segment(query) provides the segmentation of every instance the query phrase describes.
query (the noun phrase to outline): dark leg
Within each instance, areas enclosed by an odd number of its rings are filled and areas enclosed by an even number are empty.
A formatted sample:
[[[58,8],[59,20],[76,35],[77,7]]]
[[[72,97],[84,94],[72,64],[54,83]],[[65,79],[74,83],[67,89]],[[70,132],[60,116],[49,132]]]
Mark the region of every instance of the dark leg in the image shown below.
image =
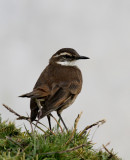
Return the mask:
[[[49,125],[50,131],[51,129],[51,122],[50,117],[51,119],[50,115],[47,115]]]
[[[60,113],[57,112],[57,114],[62,122],[66,130],[67,132],[68,130],[68,129],[63,120]]]

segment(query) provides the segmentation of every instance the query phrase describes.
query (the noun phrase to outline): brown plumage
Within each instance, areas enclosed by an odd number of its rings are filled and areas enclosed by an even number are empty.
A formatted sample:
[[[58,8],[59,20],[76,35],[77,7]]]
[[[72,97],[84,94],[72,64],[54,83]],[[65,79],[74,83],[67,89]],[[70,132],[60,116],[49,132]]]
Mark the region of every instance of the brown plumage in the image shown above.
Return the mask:
[[[49,123],[50,128],[51,128],[50,119],[49,115],[50,115],[52,111],[57,111],[57,113],[59,117],[62,121],[66,129],[68,129],[67,128],[61,116],[61,112],[66,108],[70,106],[74,101],[79,93],[80,93],[82,86],[82,76],[81,72],[78,67],[74,66],[66,66],[56,63],[59,62],[64,62],[65,60],[65,54],[66,56],[66,61],[72,62],[73,61],[79,59],[87,59],[89,58],[85,57],[80,58],[79,54],[74,50],[69,48],[65,49],[63,49],[59,50],[56,54],[53,55],[48,66],[44,69],[36,83],[32,92],[25,94],[19,97],[26,97],[31,98],[30,103],[31,114],[30,118],[32,122],[33,121],[38,117],[40,119],[46,116],[48,117]],[[63,58],[64,55],[64,60]]]

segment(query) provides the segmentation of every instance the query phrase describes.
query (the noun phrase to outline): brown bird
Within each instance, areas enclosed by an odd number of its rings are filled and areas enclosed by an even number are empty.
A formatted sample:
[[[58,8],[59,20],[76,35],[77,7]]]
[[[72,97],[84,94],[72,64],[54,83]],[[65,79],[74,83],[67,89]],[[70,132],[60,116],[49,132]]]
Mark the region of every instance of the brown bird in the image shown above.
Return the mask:
[[[75,64],[76,61],[82,59],[88,59],[90,58],[84,56],[80,56],[74,49],[70,48],[63,48],[56,52],[51,58],[49,62],[49,65],[44,69],[36,83],[32,92],[19,96],[22,97],[26,97],[31,98],[30,103],[31,114],[30,117],[31,122],[35,120],[38,116],[38,120],[46,116],[47,116],[49,124],[50,129],[51,129],[51,125],[50,118],[51,112],[56,111],[66,130],[67,130],[67,128],[61,116],[61,112],[72,104],[75,100],[77,96],[80,92],[82,87],[82,75],[80,70]]]

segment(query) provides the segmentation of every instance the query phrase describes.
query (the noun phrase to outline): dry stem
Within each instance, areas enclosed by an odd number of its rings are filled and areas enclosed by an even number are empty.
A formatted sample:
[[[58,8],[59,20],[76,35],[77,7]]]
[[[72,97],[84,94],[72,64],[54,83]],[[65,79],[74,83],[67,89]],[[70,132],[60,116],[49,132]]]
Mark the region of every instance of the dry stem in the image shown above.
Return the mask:
[[[106,120],[102,119],[104,120],[101,120],[93,124],[86,127],[85,128],[79,135],[80,136],[82,136],[86,131],[94,126],[98,125],[98,127],[106,122]]]
[[[59,126],[63,134],[63,130],[60,124],[55,117],[51,114],[50,113],[51,116],[56,122]]]
[[[16,115],[18,117],[17,120],[28,120],[26,121],[30,122],[30,118],[28,117],[22,116],[9,107],[7,105],[3,104],[4,107],[12,113]],[[47,128],[53,135],[55,135],[54,132],[53,132],[43,124],[41,122],[37,122]],[[37,128],[44,132],[45,134],[45,131],[44,130],[37,126]],[[34,123],[31,124],[36,125]],[[36,122],[38,121],[36,120],[35,120]]]
[[[106,152],[108,152],[110,156],[109,158],[112,158],[113,157],[117,158],[116,155],[115,155],[110,151],[107,149],[105,145],[102,145]]]
[[[82,114],[82,112],[79,114],[78,115],[76,119],[75,118],[74,128],[70,138],[69,139],[66,143],[66,145],[73,139],[77,126],[80,118]]]

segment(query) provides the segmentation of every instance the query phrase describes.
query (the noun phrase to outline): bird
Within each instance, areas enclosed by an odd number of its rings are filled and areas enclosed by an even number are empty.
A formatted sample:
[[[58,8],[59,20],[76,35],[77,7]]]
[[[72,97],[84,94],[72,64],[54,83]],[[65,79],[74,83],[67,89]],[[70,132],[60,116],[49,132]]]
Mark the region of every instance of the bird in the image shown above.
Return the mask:
[[[44,69],[37,81],[32,91],[32,92],[27,93],[20,96],[18,97],[25,97],[30,98],[30,108],[31,112],[30,117],[30,121],[33,122],[37,117],[39,121],[43,117],[47,116],[50,130],[51,130],[51,123],[50,118],[52,111],[56,111],[59,118],[63,124],[64,127],[67,131],[68,129],[61,115],[62,111],[67,108],[73,103],[80,92],[81,92],[83,80],[82,79],[82,74],[76,63],[79,60],[85,59],[89,59],[89,57],[79,55],[77,51],[72,48],[63,48],[59,50],[50,58],[48,66]]]

